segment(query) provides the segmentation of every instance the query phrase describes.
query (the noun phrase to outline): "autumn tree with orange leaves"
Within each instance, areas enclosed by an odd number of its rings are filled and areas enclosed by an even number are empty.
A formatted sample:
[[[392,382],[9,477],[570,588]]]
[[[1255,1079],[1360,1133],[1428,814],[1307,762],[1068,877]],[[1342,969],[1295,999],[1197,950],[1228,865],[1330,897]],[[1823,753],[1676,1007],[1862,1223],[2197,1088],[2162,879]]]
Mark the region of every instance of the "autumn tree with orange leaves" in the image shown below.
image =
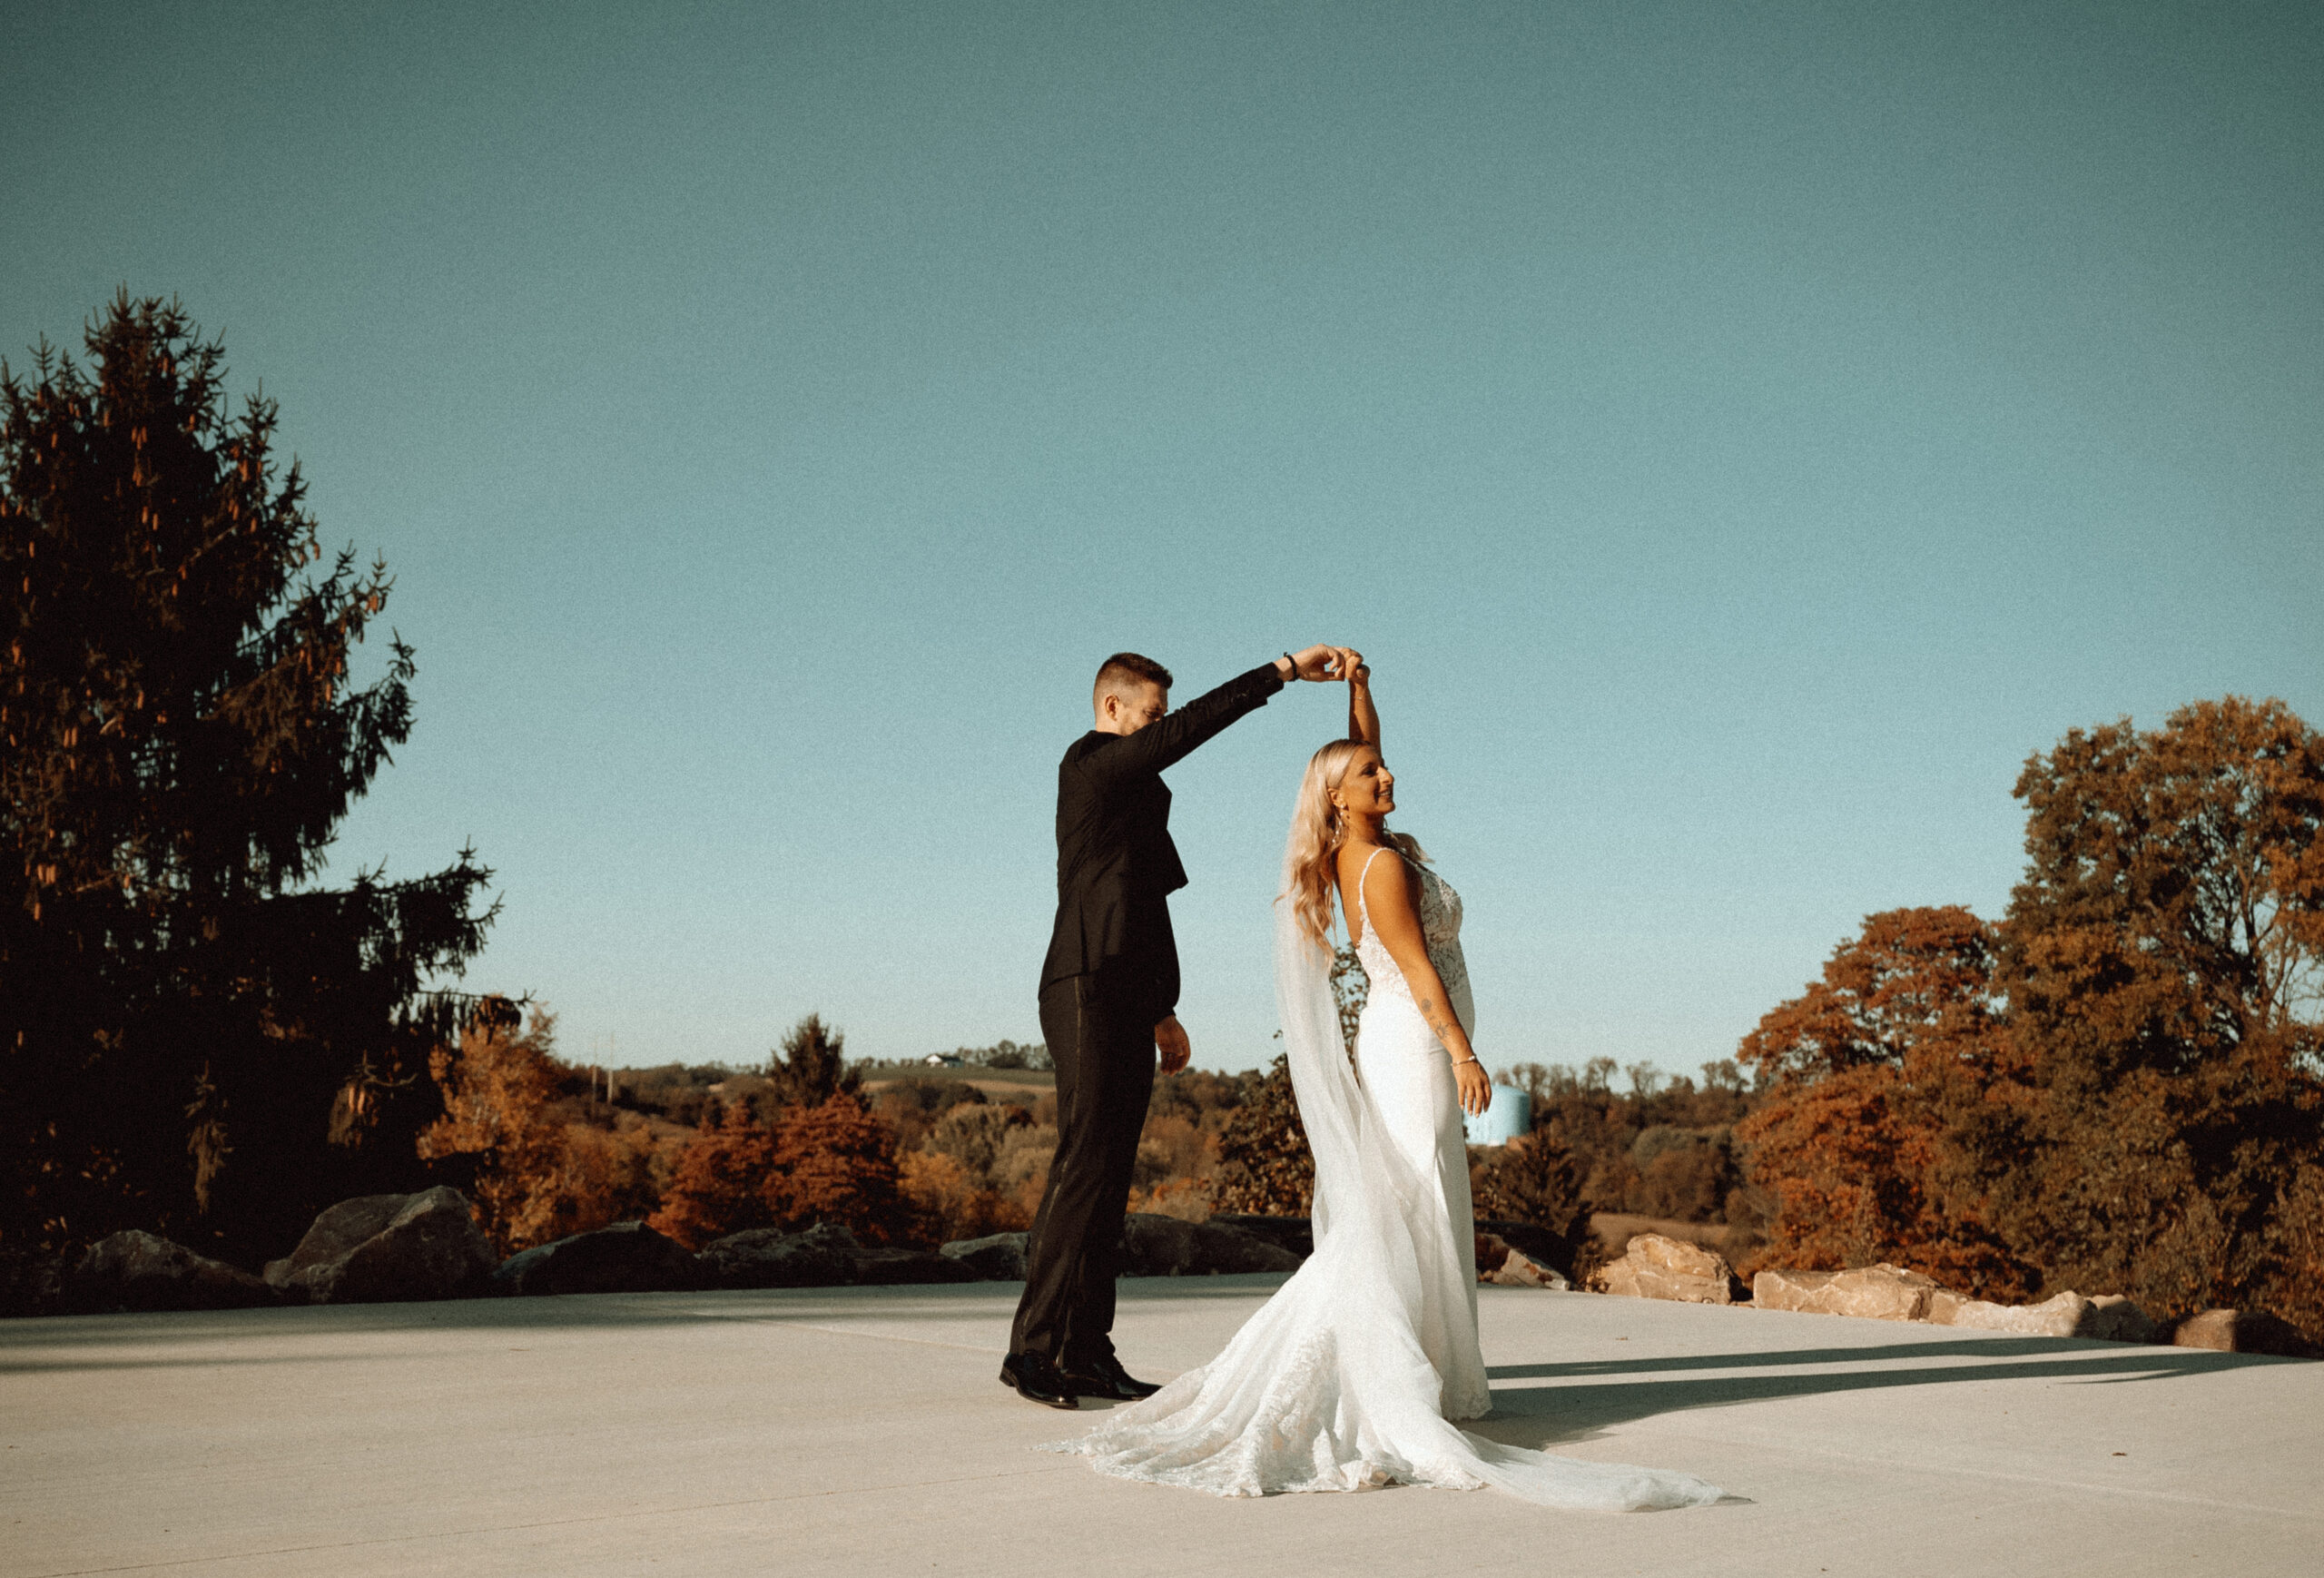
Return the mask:
[[[771,1128],[760,1122],[746,1105],[736,1102],[714,1120],[706,1115],[701,1135],[687,1149],[651,1226],[693,1248],[731,1233],[763,1227],[804,1228],[819,1221],[846,1228],[867,1244],[886,1244],[914,1238],[919,1215],[902,1194],[894,1131],[850,1091],[840,1090],[817,1104],[787,1109]]]
[[[479,1225],[503,1254],[642,1216],[654,1208],[654,1138],[645,1127],[605,1129],[576,1119],[567,1091],[577,1073],[555,1056],[555,1017],[537,1005],[520,1032],[517,1008],[505,1000],[487,997],[454,1041],[436,1049],[429,1068],[443,1104],[443,1114],[419,1135],[419,1156],[437,1165],[468,1164],[460,1185],[475,1205]]]
[[[775,1137],[743,1103],[735,1103],[715,1116],[705,1112],[699,1135],[686,1149],[659,1209],[647,1219],[650,1226],[693,1249],[731,1233],[779,1225],[781,1218],[769,1194],[774,1170]]]
[[[561,1149],[562,1127],[547,1110],[557,1091],[559,1070],[553,1060],[554,1018],[537,1009],[522,1032],[516,1028],[516,1010],[498,1000],[489,1000],[463,1029],[456,1043],[438,1048],[429,1060],[446,1110],[418,1139],[419,1156],[428,1160],[473,1157],[477,1169],[468,1189],[482,1228],[503,1254],[555,1237],[556,1166]]]
[[[894,1132],[850,1091],[840,1090],[818,1105],[788,1110],[776,1123],[770,1201],[779,1216],[796,1227],[820,1221],[843,1226],[870,1244],[890,1244],[913,1236],[913,1213],[901,1194]]]
[[[1754,1181],[1777,1201],[1771,1257],[1825,1267],[1890,1259],[1992,1297],[2063,1289],[2126,1293],[2160,1316],[2224,1305],[2265,1309],[2324,1336],[2324,740],[2281,703],[2231,697],[2182,707],[2152,732],[2124,723],[2068,734],[2051,753],[2032,757],[2014,791],[2028,808],[2028,869],[1997,927],[1954,906],[1873,915],[1807,992],[1768,1014],[1739,1054],[1771,1079],[1766,1100],[1740,1128]]]
[[[1771,1011],[1742,1042],[1738,1058],[1768,1081],[1762,1103],[1737,1129],[1755,1182],[1776,1199],[1767,1261],[1832,1269],[1886,1259],[1991,1297],[2018,1297],[2039,1280],[1996,1234],[1973,1139],[1996,1123],[2008,1124],[2023,1075],[1994,997],[1992,929],[1964,907],[1896,910],[1867,917],[1860,935],[1839,946],[1807,991]]]
[[[1994,1177],[1999,1227],[2057,1286],[2126,1292],[2152,1309],[2177,1311],[2224,1304],[2268,1308],[2324,1336],[2324,739],[2280,702],[2232,697],[2182,707],[2152,732],[2123,723],[2068,734],[2050,754],[2031,759],[2014,791],[2028,808],[2028,868],[2000,931],[1995,984],[2006,995],[2031,1092],[2022,1124],[1986,1132],[1978,1149]]]

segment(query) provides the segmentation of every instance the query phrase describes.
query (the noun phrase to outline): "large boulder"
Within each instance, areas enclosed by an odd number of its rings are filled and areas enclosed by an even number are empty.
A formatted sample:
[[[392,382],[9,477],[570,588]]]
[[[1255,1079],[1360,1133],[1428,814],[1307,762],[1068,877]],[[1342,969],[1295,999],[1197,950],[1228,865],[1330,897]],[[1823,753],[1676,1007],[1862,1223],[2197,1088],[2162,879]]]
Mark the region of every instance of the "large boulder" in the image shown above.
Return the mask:
[[[1480,1231],[1475,1234],[1475,1259],[1480,1282],[1497,1286],[1530,1287],[1557,1291],[1570,1291],[1569,1280],[1557,1270],[1536,1260],[1493,1233]]]
[[[1196,1224],[1153,1213],[1131,1213],[1125,1221],[1121,1270],[1122,1275],[1149,1277],[1294,1271],[1301,1264],[1302,1257],[1246,1229],[1214,1221]]]
[[[711,1286],[739,1289],[844,1286],[854,1281],[852,1257],[862,1248],[845,1228],[819,1225],[796,1234],[775,1228],[749,1229],[711,1242],[699,1252],[698,1260]]]
[[[1927,1317],[1935,1324],[2027,1336],[2145,1343],[2158,1339],[2157,1324],[2130,1298],[2114,1294],[2088,1297],[2067,1290],[2036,1305],[2007,1306],[1941,1293]]]
[[[2219,1351],[2306,1357],[2319,1356],[2316,1346],[2308,1342],[2297,1329],[2280,1318],[2262,1312],[2217,1308],[2202,1312],[2178,1324],[2169,1337],[2174,1346]]]
[[[1734,1277],[1728,1262],[1715,1252],[1658,1234],[1640,1234],[1631,1238],[1623,1257],[1601,1267],[1590,1280],[1594,1289],[1608,1294],[1720,1305],[1732,1303]]]
[[[1210,1225],[1239,1229],[1261,1238],[1304,1259],[1313,1254],[1315,1248],[1311,1218],[1305,1217],[1274,1217],[1250,1214],[1227,1213],[1214,1215],[1207,1218]]]
[[[960,1283],[980,1280],[975,1271],[960,1261],[938,1252],[905,1248],[867,1248],[855,1250],[850,1257],[851,1282],[862,1286],[891,1286]]]
[[[1540,1265],[1556,1270],[1571,1279],[1577,1264],[1576,1246],[1561,1235],[1533,1223],[1507,1219],[1479,1219],[1474,1222],[1475,1230],[1496,1237]]]
[[[492,1277],[499,1259],[474,1219],[468,1200],[455,1189],[439,1186],[416,1194],[364,1197],[341,1202],[320,1213],[290,1257],[268,1264],[264,1280],[290,1295],[320,1303],[406,1302],[474,1297],[493,1291]]]
[[[133,1229],[113,1234],[89,1247],[74,1267],[65,1293],[72,1307],[95,1311],[208,1310],[262,1307],[283,1302],[281,1293],[260,1277],[151,1233]]]
[[[702,1287],[708,1280],[704,1267],[684,1248],[640,1221],[629,1221],[527,1248],[504,1261],[493,1274],[493,1281],[501,1291],[517,1296],[681,1291]]]
[[[712,1242],[700,1252],[699,1259],[706,1282],[722,1288],[753,1288],[956,1283],[979,1280],[979,1272],[952,1257],[916,1248],[863,1247],[845,1227],[820,1224],[793,1234],[775,1229],[753,1229]]]
[[[1856,1317],[1902,1321],[1929,1318],[1933,1303],[1946,1292],[1927,1277],[1884,1262],[1874,1266],[1837,1272],[1769,1269],[1758,1272],[1752,1284],[1752,1305],[1758,1308]]]
[[[950,1241],[940,1247],[940,1253],[967,1267],[978,1280],[1023,1280],[1027,1274],[1027,1249],[1030,1234],[1014,1230],[971,1239]]]
[[[2091,1298],[2091,1314],[2077,1335],[2092,1339],[2140,1344],[2154,1343],[2162,1335],[2157,1322],[2125,1295],[2101,1295]]]
[[[2066,1337],[2089,1335],[2084,1327],[2093,1324],[2093,1301],[2069,1290],[2035,1305],[2006,1306],[1988,1301],[1956,1299],[1945,1302],[1933,1313],[1933,1323],[1974,1329],[2036,1336]]]

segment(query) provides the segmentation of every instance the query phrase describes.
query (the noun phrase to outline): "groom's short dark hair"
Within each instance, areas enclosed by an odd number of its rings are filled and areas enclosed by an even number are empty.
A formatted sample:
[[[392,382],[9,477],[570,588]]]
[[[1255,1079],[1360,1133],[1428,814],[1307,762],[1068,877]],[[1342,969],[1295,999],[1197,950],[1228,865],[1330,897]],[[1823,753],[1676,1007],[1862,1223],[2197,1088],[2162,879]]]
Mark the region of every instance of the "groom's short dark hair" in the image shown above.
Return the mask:
[[[1109,656],[1100,666],[1094,685],[1094,694],[1101,696],[1113,690],[1137,683],[1152,683],[1167,692],[1172,686],[1173,679],[1169,670],[1156,661],[1135,653],[1122,652]]]

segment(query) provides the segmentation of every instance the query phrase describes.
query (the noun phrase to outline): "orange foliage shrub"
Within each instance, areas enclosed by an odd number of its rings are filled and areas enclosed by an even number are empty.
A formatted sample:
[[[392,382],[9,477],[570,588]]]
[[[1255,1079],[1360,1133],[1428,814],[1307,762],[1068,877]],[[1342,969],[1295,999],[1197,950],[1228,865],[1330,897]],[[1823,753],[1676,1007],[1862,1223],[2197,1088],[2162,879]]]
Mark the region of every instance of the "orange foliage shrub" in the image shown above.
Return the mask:
[[[557,1237],[557,1166],[562,1148],[562,1125],[547,1110],[556,1093],[557,1070],[552,1059],[555,1017],[537,1009],[521,1035],[495,1014],[480,1014],[462,1030],[457,1048],[438,1047],[430,1054],[430,1072],[442,1096],[446,1111],[418,1136],[418,1154],[426,1160],[471,1153],[482,1157],[470,1191],[481,1228],[502,1254]]]
[[[1009,1131],[992,1169],[995,1188],[1019,1204],[1029,1220],[1037,1213],[1048,1182],[1059,1140],[1059,1130],[1053,1124],[1038,1121],[1042,1104],[1035,1104],[1036,1122]]]
[[[596,1230],[618,1221],[641,1220],[655,1210],[661,1198],[659,1174],[667,1164],[654,1129],[635,1119],[630,1126],[610,1130],[588,1123],[567,1121],[563,1126],[554,1182],[555,1219],[550,1238]]]
[[[993,1188],[982,1175],[973,1172],[957,1158],[945,1152],[923,1149],[901,1153],[899,1159],[901,1188],[907,1201],[919,1217],[921,1234],[935,1242],[980,1238],[994,1233],[1024,1229],[1030,1226],[1030,1212],[1018,1200]]]
[[[893,1132],[852,1093],[842,1090],[818,1105],[787,1110],[777,1122],[769,1201],[778,1217],[796,1225],[818,1220],[845,1227],[867,1243],[885,1244],[913,1237],[913,1215],[902,1194]]]
[[[1171,1217],[1192,1222],[1206,1222],[1213,1212],[1208,1181],[1187,1177],[1166,1177],[1148,1188],[1133,1187],[1128,1197],[1128,1211]]]
[[[684,1152],[660,1209],[648,1219],[648,1225],[693,1249],[734,1232],[779,1224],[779,1215],[768,1198],[776,1147],[775,1136],[757,1121],[745,1105],[728,1107],[715,1126],[706,1112],[699,1136]]]
[[[1149,1190],[1169,1180],[1206,1184],[1216,1169],[1217,1146],[1215,1137],[1184,1116],[1173,1113],[1153,1113],[1146,1120],[1137,1151],[1133,1175],[1134,1186]]]
[[[635,1114],[621,1114],[614,1129],[571,1119],[574,1102],[560,1099],[559,1090],[570,1071],[554,1057],[554,1015],[537,1009],[521,1036],[492,1014],[482,1015],[463,1031],[457,1048],[438,1048],[429,1065],[447,1110],[418,1137],[419,1155],[427,1159],[473,1154],[479,1161],[469,1192],[485,1232],[502,1254],[621,1221],[641,1219],[655,1208],[670,1162],[652,1123]]]
[[[1771,1011],[1742,1042],[1738,1056],[1772,1081],[1763,1103],[1736,1129],[1751,1179],[1776,1200],[1777,1213],[1761,1262],[1828,1269],[1888,1259],[1984,1297],[2024,1297],[2039,1278],[2001,1242],[1969,1142],[2023,1100],[2022,1069],[1994,1011],[1993,931],[1964,907],[1896,910],[1867,917],[1861,935],[1841,945],[1807,991]]]

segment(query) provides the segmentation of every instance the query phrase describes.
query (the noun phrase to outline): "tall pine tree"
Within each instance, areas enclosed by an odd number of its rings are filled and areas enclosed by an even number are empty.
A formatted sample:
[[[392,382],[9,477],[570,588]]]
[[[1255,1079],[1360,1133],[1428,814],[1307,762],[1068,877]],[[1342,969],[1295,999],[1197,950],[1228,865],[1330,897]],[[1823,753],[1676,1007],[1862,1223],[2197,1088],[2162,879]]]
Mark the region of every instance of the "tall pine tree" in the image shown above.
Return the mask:
[[[318,881],[334,829],[410,730],[412,651],[391,636],[380,676],[358,685],[350,662],[389,593],[384,565],[324,559],[298,468],[275,460],[276,408],[257,398],[231,411],[221,353],[172,303],[123,293],[87,330],[85,367],[42,345],[28,380],[0,365],[0,830],[11,893],[0,912],[0,1252],[64,1251],[122,1227],[148,1228],[243,1260],[284,1253],[315,1209],[342,1196],[414,1182],[414,1135],[438,1112],[426,1057],[460,1007],[428,985],[474,955],[492,915],[477,908],[487,875],[468,851],[437,874],[399,883],[365,871],[336,889]]]

